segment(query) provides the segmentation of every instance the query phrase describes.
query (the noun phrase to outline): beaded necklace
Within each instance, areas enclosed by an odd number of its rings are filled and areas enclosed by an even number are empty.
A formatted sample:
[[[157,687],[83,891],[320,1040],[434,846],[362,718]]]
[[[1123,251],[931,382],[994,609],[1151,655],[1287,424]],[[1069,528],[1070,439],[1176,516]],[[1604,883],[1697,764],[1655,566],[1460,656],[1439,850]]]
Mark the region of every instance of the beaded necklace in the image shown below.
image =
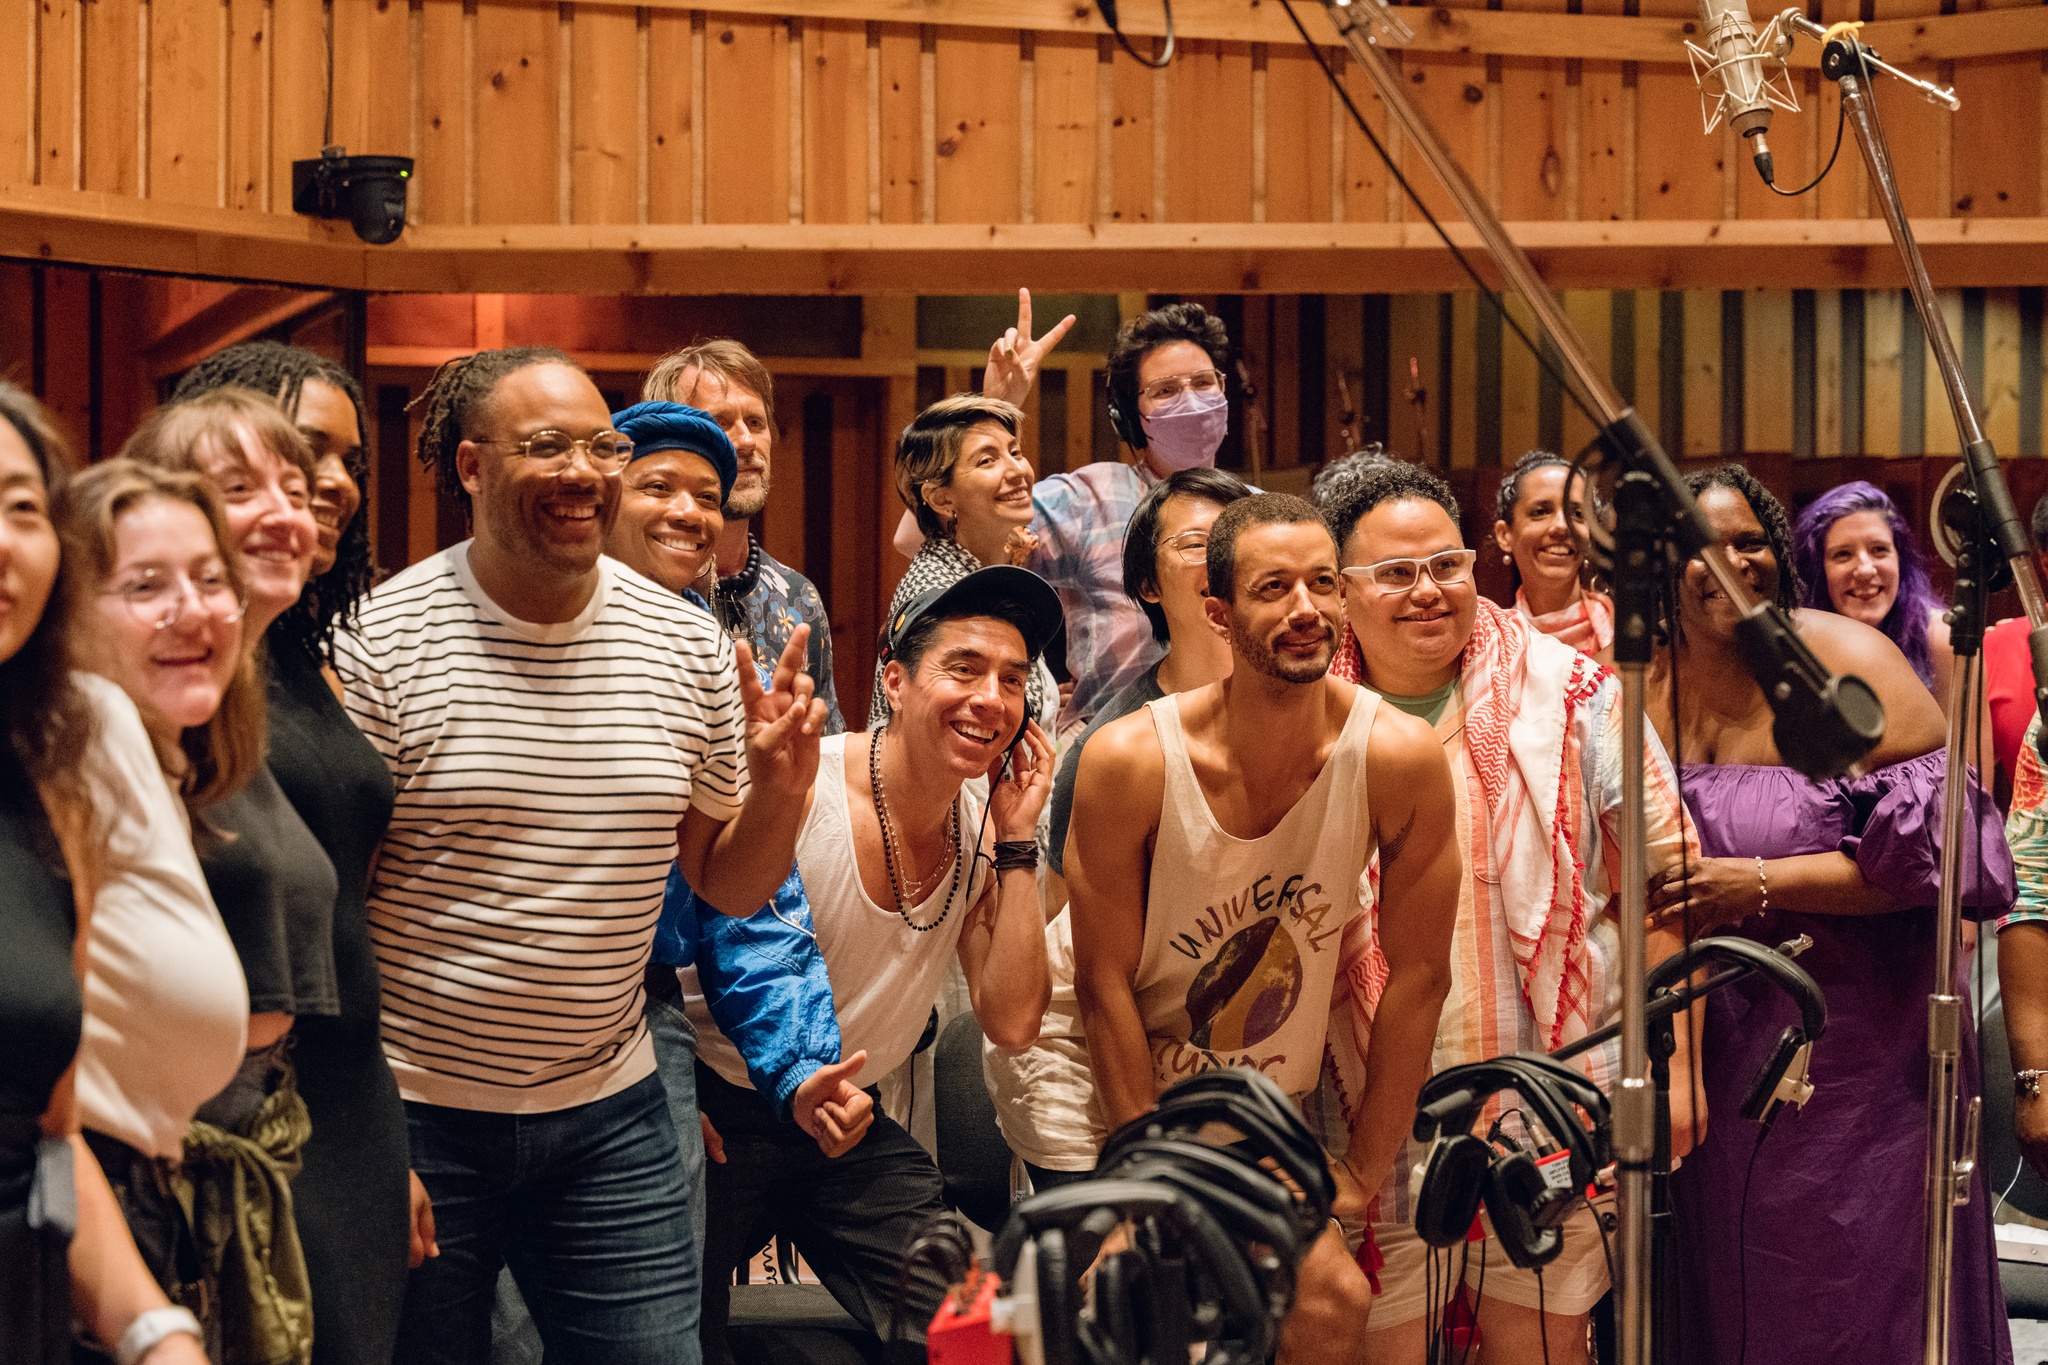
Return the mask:
[[[908,927],[920,933],[935,929],[945,922],[957,896],[963,861],[960,839],[958,795],[948,811],[947,837],[953,848],[952,880],[941,914],[929,923],[919,924],[910,919],[909,909],[936,886],[943,863],[922,886],[913,886],[907,895],[898,870],[893,824],[888,812],[884,791],[881,758],[886,726],[871,735],[869,759],[871,792],[882,841],[885,863],[898,913]]]

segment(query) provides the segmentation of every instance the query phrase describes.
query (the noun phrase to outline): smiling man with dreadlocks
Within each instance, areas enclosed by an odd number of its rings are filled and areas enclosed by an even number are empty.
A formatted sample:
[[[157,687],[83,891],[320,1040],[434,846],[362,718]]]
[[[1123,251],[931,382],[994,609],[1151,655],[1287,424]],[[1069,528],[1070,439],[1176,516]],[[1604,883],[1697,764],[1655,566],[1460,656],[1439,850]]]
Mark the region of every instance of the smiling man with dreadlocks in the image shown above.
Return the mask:
[[[474,537],[410,568],[371,594],[335,650],[350,713],[383,755],[397,784],[397,808],[370,893],[370,929],[384,973],[383,1039],[408,1110],[414,1166],[435,1201],[441,1256],[420,1266],[408,1285],[398,1356],[407,1361],[488,1361],[493,1281],[509,1264],[552,1358],[669,1365],[697,1360],[697,1277],[687,1188],[643,1013],[643,981],[669,866],[676,865],[707,904],[749,910],[768,901],[790,869],[826,713],[802,667],[808,628],[796,630],[764,689],[744,644],[734,646],[704,611],[601,553],[632,450],[588,376],[559,351],[523,348],[479,353],[444,366],[427,390],[419,456],[474,521]]]

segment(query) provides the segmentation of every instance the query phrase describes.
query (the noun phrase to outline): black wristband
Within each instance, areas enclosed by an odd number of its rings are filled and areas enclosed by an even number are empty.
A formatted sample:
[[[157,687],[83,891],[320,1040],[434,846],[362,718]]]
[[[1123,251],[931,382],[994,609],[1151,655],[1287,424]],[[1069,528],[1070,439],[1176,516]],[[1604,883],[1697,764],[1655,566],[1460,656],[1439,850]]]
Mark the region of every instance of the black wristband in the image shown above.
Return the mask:
[[[999,841],[994,844],[993,866],[998,873],[1013,870],[1036,870],[1040,861],[1038,843],[1034,840]]]

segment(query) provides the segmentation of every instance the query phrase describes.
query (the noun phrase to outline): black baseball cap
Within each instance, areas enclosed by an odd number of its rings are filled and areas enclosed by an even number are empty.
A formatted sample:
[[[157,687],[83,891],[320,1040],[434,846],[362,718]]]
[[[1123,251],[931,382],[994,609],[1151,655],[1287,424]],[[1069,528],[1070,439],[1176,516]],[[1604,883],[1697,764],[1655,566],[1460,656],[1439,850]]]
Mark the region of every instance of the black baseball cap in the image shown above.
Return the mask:
[[[1042,577],[1019,566],[999,565],[982,568],[945,587],[933,589],[914,597],[890,621],[883,640],[885,660],[896,655],[909,631],[922,619],[934,616],[949,619],[988,615],[1008,622],[1020,630],[1029,658],[1037,660],[1063,627],[1063,612],[1055,590]]]

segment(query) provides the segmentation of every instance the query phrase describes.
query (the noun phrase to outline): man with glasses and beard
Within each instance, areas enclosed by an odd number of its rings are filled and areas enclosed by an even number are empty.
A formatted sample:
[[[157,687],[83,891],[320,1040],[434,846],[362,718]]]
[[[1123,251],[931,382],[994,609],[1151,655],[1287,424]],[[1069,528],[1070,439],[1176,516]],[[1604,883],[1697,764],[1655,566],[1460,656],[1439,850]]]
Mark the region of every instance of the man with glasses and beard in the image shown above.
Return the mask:
[[[1415,1098],[1430,1069],[1430,1040],[1450,980],[1448,957],[1460,875],[1450,774],[1428,726],[1382,705],[1372,692],[1328,675],[1343,619],[1337,549],[1319,513],[1298,497],[1266,493],[1231,503],[1207,535],[1207,628],[1230,641],[1232,672],[1224,681],[1160,700],[1098,732],[1084,753],[1075,785],[1068,865],[1077,994],[1101,1116],[1110,1129],[1142,1116],[1177,1078],[1226,1065],[1260,1069],[1301,1103],[1318,1088],[1332,1004],[1362,955],[1348,951],[1365,932],[1365,871],[1378,858],[1377,944],[1386,1005],[1369,1046],[1345,1155],[1335,1162],[1342,1214],[1360,1219],[1411,1125]],[[1303,1261],[1296,1304],[1282,1330],[1280,1361],[1321,1361],[1354,1357],[1373,1304],[1367,1278],[1333,1223]]]
[[[1618,1001],[1618,930],[1606,908],[1619,874],[1621,789],[1619,681],[1609,669],[1479,595],[1472,576],[1475,553],[1463,545],[1456,501],[1441,479],[1419,466],[1391,459],[1329,488],[1321,505],[1342,551],[1347,626],[1331,672],[1377,690],[1388,707],[1429,723],[1446,753],[1457,797],[1453,827],[1468,864],[1458,886],[1448,1003],[1426,1022],[1436,1033],[1431,1072],[1516,1051],[1547,1052],[1585,1035]],[[1476,1301],[1481,1361],[1586,1362],[1587,1314],[1609,1284],[1596,1210],[1582,1205],[1564,1226],[1564,1251],[1539,1275],[1511,1266],[1491,1234],[1457,1258]],[[1373,1237],[1385,1259],[1380,1302],[1365,1346],[1373,1365],[1420,1365],[1427,1357],[1427,1252],[1414,1230],[1407,1172],[1427,1154],[1415,1144],[1406,1148],[1381,1190]],[[1673,771],[1653,733],[1645,784],[1651,873],[1680,859],[1680,814]],[[1339,1009],[1331,1052],[1342,1096],[1370,1064],[1354,1040],[1393,1005],[1368,985]],[[1693,1143],[1687,1048],[1673,1062],[1673,1146],[1681,1156]],[[1593,1081],[1608,1089],[1619,1053],[1613,1044],[1588,1059]],[[1649,941],[1653,963],[1681,946],[1678,933],[1660,930]],[[1502,1126],[1511,1140],[1523,1141],[1526,1131],[1510,1106]]]
[[[716,591],[711,603],[720,623],[750,644],[757,659],[776,660],[799,625],[810,626],[806,669],[827,709],[826,735],[845,730],[834,684],[830,625],[822,598],[810,579],[769,555],[754,534],[751,521],[767,506],[772,486],[772,452],[777,433],[772,374],[748,348],[734,339],[698,341],[661,357],[643,383],[642,399],[687,404],[707,413],[723,430],[735,453],[737,473],[723,506],[724,521],[715,549]]]
[[[632,450],[587,374],[556,350],[521,348],[478,353],[445,365],[428,388],[418,451],[444,491],[473,516],[475,536],[412,567],[371,593],[334,648],[347,711],[392,769],[398,801],[368,893],[371,936],[383,971],[381,1036],[406,1106],[413,1166],[433,1201],[440,1254],[411,1273],[397,1353],[407,1363],[490,1360],[492,1287],[508,1264],[553,1360],[666,1365],[698,1358],[689,1312],[692,1231],[675,1134],[643,1017],[643,979],[669,868],[675,864],[712,905],[752,908],[768,901],[788,873],[819,753],[824,710],[801,671],[805,632],[799,627],[764,689],[744,645],[735,648],[700,609],[602,553]]]

